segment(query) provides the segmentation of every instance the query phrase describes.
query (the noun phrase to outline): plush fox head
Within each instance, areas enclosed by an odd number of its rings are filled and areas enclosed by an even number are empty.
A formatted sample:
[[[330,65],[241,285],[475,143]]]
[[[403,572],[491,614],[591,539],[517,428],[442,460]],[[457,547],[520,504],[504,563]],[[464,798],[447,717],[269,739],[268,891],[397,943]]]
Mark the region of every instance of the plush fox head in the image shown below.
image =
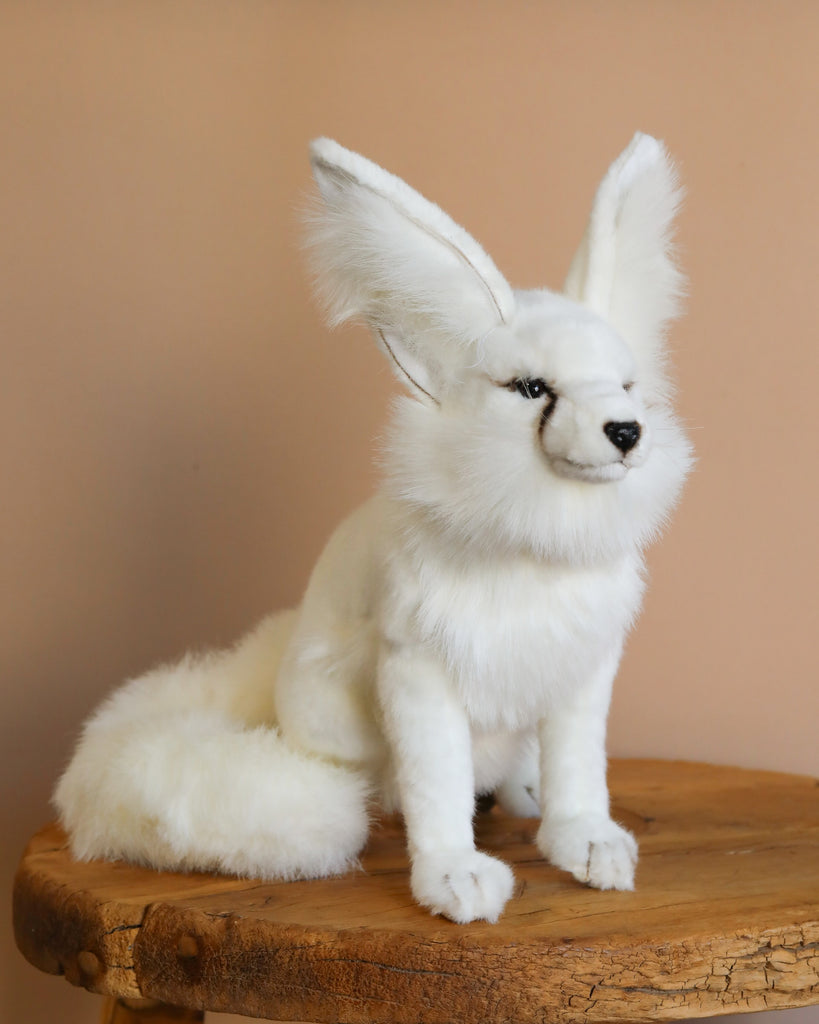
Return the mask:
[[[596,194],[587,230],[571,265],[563,294],[546,290],[514,291],[479,244],[436,206],[379,166],[325,138],[311,146],[312,166],[322,199],[308,221],[318,289],[333,325],[354,317],[367,323],[411,397],[398,403],[391,435],[389,474],[395,494],[431,512],[445,526],[486,546],[499,543],[573,561],[612,555],[648,540],[675,501],[690,462],[688,444],[671,414],[665,352],[665,329],[677,312],[682,280],[670,253],[671,227],[681,194],[663,144],[639,133],[607,172]]]

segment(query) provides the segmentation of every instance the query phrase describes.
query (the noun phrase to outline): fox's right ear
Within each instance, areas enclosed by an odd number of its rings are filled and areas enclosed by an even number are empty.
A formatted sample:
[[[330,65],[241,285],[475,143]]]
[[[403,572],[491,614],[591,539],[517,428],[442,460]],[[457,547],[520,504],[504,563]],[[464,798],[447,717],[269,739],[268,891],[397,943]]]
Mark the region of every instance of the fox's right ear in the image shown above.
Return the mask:
[[[673,223],[682,195],[675,170],[662,142],[639,132],[607,171],[597,190],[586,232],[572,263],[565,286],[566,294],[592,308],[617,329],[635,353],[644,391],[662,395],[667,388],[664,371],[665,355],[664,335],[667,324],[678,312],[684,280],[675,262],[672,243]]]
[[[324,137],[311,144],[311,162],[321,199],[307,216],[307,242],[310,247],[318,292],[333,326],[354,317],[368,323],[401,379],[418,395],[434,401],[475,357],[474,347],[493,329],[511,320],[514,310],[513,291],[480,245],[440,209],[402,181],[370,161]]]

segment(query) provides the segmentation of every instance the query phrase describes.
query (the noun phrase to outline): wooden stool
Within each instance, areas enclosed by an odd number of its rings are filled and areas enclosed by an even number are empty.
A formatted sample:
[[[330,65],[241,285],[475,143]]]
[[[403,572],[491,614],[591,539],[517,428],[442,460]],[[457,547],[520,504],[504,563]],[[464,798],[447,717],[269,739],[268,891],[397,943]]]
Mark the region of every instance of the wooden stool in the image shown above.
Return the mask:
[[[611,762],[610,779],[616,817],[638,834],[641,850],[636,893],[594,892],[546,864],[531,843],[537,822],[484,813],[477,824],[478,845],[514,864],[519,887],[499,923],[461,926],[431,916],[411,901],[401,822],[389,818],[375,829],[358,871],[338,879],[272,884],[200,874],[160,873],[119,863],[75,863],[67,853],[65,836],[53,825],[33,838],[16,874],[14,917],[18,947],[34,966],[109,997],[104,1022],[201,1021],[205,1009],[273,1019],[353,1024],[506,1024],[510,1022],[653,1021],[819,1003],[819,782],[809,778],[697,764],[634,760]]]

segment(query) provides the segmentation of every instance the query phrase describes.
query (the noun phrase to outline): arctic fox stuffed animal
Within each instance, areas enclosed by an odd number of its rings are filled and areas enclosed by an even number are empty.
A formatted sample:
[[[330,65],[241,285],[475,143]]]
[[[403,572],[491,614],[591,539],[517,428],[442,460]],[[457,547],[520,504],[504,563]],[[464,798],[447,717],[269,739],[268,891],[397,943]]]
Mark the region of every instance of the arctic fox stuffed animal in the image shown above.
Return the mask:
[[[92,716],[54,797],[76,857],[122,858],[163,868],[212,869],[270,879],[323,876],[347,870],[366,842],[370,806],[401,810],[406,823],[413,895],[420,904],[457,922],[497,919],[513,890],[513,872],[502,862],[475,849],[472,820],[476,794],[493,794],[510,814],[541,817],[536,843],[546,859],[593,887],[632,889],[637,852],[634,838],[610,818],[606,778],[605,732],[612,682],[643,591],[643,549],[666,521],[690,465],[689,445],[671,409],[663,339],[676,310],[681,280],[670,253],[671,228],[680,193],[663,144],[639,133],[603,178],[563,292],[513,291],[483,249],[442,211],[393,175],[326,138],[312,144],[312,167],[321,194],[308,226],[319,290],[334,325],[353,317],[365,321],[409,394],[394,405],[382,492],[341,524],[318,561],[300,609],[268,618],[233,650],[184,660],[124,685]]]

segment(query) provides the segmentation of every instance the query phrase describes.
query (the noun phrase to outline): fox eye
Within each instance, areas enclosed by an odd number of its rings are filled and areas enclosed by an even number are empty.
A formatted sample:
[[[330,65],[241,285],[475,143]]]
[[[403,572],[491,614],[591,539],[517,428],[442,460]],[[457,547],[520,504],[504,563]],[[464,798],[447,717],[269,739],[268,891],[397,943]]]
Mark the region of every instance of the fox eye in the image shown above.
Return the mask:
[[[628,393],[634,386],[636,382],[634,381],[630,381],[623,384],[623,390]]]
[[[547,383],[542,378],[521,378],[512,382],[510,386],[510,390],[514,389],[521,395],[528,399],[537,399],[545,396],[554,397],[554,393]]]

